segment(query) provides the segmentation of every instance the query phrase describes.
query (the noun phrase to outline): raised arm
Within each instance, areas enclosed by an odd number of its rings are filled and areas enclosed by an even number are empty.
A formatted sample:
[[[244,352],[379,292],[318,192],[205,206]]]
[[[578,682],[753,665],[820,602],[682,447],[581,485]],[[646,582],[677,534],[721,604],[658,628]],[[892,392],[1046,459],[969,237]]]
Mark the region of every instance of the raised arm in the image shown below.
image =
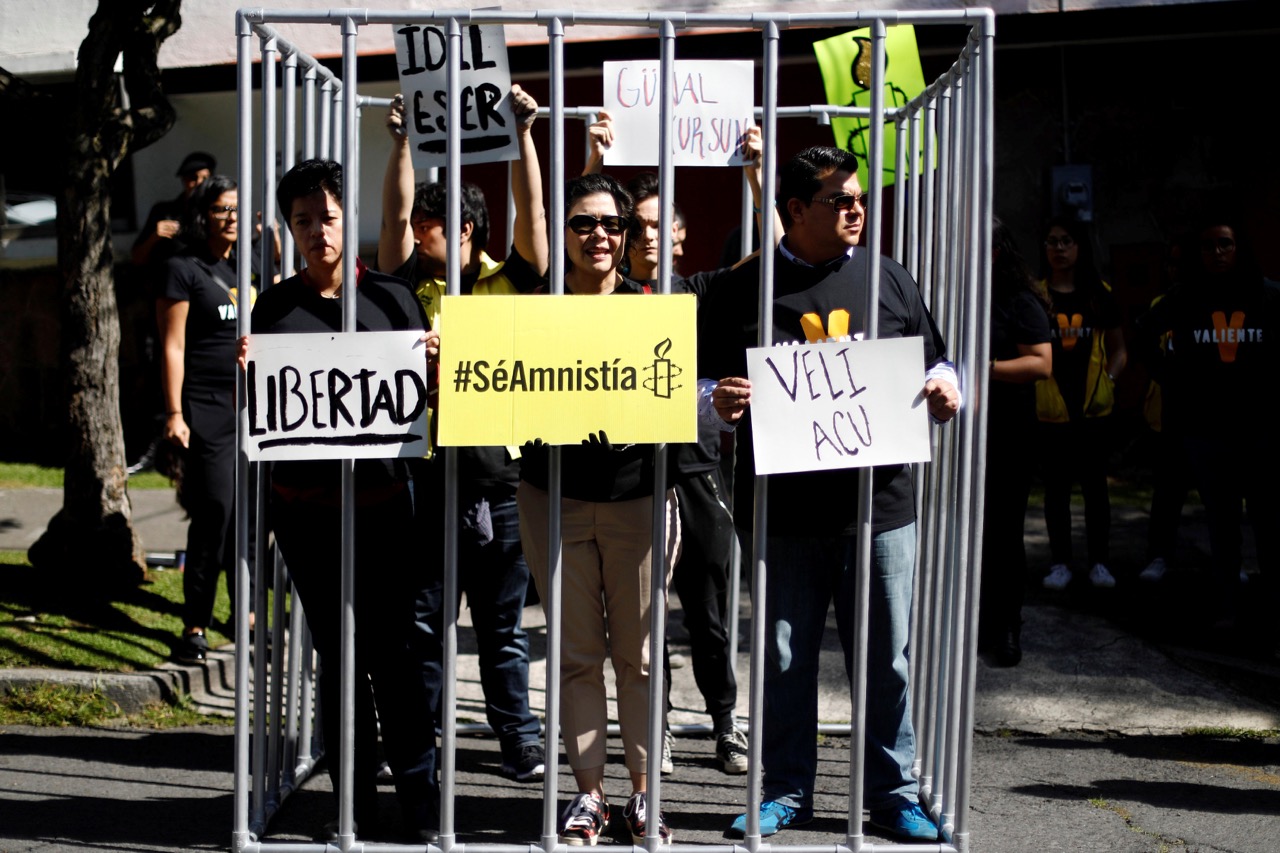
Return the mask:
[[[588,158],[582,172],[583,175],[599,173],[603,168],[604,154],[614,141],[614,130],[611,115],[606,110],[601,110],[598,114],[598,120],[588,127],[588,135],[589,145]]]
[[[377,260],[378,269],[384,272],[393,272],[406,262],[414,251],[414,239],[410,219],[414,194],[414,176],[407,130],[405,126],[405,111],[403,95],[397,95],[388,111],[386,125],[392,141],[383,182],[382,197],[382,213]]]
[[[511,187],[515,208],[515,217],[513,225],[513,237],[516,250],[541,275],[545,275],[549,267],[550,254],[539,159],[530,131],[537,115],[537,101],[519,86],[513,84],[511,91],[513,108],[517,121],[517,132],[520,156],[511,166]]]
[[[763,234],[762,186],[763,148],[761,129],[755,125],[747,129],[740,142],[746,162],[744,164],[744,173],[750,188],[755,209],[757,224]],[[775,206],[772,211],[773,217],[773,241],[775,247],[779,244],[784,233],[783,224]]]

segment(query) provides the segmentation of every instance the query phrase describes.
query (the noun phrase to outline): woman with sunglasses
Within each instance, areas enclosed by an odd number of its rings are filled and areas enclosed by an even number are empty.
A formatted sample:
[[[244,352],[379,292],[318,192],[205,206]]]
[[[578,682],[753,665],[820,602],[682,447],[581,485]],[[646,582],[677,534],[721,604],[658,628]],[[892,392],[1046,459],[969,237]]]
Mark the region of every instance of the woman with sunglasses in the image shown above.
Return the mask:
[[[647,818],[647,753],[652,551],[654,452],[653,445],[612,445],[603,431],[578,446],[563,447],[561,517],[563,562],[560,730],[579,791],[561,816],[560,841],[573,846],[593,845],[609,825],[610,809],[604,790],[608,717],[603,663],[608,655],[615,671],[619,721],[632,791],[623,814],[634,843],[643,843]],[[636,230],[632,198],[613,177],[592,173],[570,181],[566,189],[566,297],[641,294],[643,289],[618,271]],[[522,542],[542,602],[549,601],[548,572],[549,459],[546,447],[537,442],[525,447],[518,496]],[[667,584],[680,538],[674,491],[665,494]],[[661,843],[670,843],[671,836],[660,814],[656,818]]]
[[[1049,297],[1053,376],[1036,384],[1036,406],[1044,449],[1045,515],[1053,563],[1042,585],[1049,590],[1062,590],[1073,580],[1070,499],[1073,481],[1079,481],[1084,500],[1090,584],[1101,589],[1115,587],[1115,579],[1107,567],[1109,542],[1110,510],[1106,479],[1109,416],[1114,404],[1114,382],[1127,363],[1119,306],[1095,266],[1089,234],[1081,223],[1057,217],[1051,221],[1044,242],[1043,281]]]
[[[238,297],[234,248],[239,232],[237,183],[226,175],[214,175],[195,188],[183,227],[188,249],[167,262],[157,302],[157,323],[162,344],[161,379],[166,416],[164,438],[186,451],[180,498],[190,517],[184,577],[183,633],[175,657],[184,662],[203,662],[209,647],[204,633],[210,623],[219,572],[227,570],[229,584],[234,576],[234,455],[236,447],[235,364]]]

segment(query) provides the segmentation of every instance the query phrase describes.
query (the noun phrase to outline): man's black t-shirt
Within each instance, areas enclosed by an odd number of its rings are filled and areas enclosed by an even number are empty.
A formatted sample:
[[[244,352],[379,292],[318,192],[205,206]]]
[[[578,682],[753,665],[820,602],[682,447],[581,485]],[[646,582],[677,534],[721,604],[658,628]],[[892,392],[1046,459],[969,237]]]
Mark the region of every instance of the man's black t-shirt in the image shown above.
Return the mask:
[[[296,275],[264,291],[252,311],[252,334],[341,332],[342,327],[342,300],[322,297],[304,282],[301,275]],[[363,268],[358,276],[356,316],[358,331],[425,331],[427,327],[425,313],[405,281]],[[275,486],[291,489],[325,489],[335,493],[339,486],[340,470],[336,460],[275,462],[272,467],[272,481]],[[406,481],[410,475],[407,463],[399,459],[361,460],[356,463],[356,492],[375,489],[395,481]]]
[[[864,332],[868,253],[856,248],[851,260],[835,269],[804,267],[775,252],[774,316],[773,341],[777,344],[816,341]],[[699,377],[714,379],[747,376],[746,350],[758,345],[758,258],[718,278],[699,311]],[[854,535],[858,521],[858,470],[845,470],[769,475],[769,530],[771,534],[805,536]],[[945,345],[923,303],[917,286],[905,269],[889,258],[881,258],[879,336],[883,338],[922,336],[926,368],[945,359]],[[915,520],[914,489],[909,465],[877,466],[873,478],[873,530],[880,532],[905,526]],[[750,409],[738,426],[734,506],[753,506],[754,461]],[[740,527],[750,519],[738,517]]]
[[[225,392],[235,386],[237,302],[238,298],[235,266],[225,258],[214,259],[190,254],[170,258],[165,264],[159,297],[189,303],[185,329],[184,392],[199,391]]]

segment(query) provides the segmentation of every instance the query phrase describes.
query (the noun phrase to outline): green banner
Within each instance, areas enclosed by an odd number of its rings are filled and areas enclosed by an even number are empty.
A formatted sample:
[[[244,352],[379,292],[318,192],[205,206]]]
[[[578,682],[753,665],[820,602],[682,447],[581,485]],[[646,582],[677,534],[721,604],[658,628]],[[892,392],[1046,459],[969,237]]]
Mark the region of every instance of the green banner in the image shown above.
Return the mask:
[[[866,28],[815,42],[814,48],[823,77],[827,104],[843,106],[870,106],[872,40],[870,28]],[[888,27],[886,38],[886,71],[884,85],[884,102],[886,107],[901,107],[924,90],[925,84],[913,27],[909,25]],[[866,163],[870,144],[868,119],[833,117],[831,123],[836,145],[857,155],[861,161],[858,177],[864,190],[869,187]],[[893,184],[895,177],[896,140],[890,123],[886,128],[883,167],[883,179],[886,186]]]

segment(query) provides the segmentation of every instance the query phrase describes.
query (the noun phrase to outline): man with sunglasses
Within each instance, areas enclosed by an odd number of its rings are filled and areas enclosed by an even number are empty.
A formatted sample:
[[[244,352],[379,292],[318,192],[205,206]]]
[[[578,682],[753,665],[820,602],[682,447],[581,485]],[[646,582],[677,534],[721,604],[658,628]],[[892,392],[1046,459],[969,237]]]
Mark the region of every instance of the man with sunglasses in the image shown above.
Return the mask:
[[[767,638],[764,695],[762,837],[812,820],[816,769],[818,659],[827,612],[833,600],[848,671],[851,675],[859,475],[856,469],[770,476],[766,583],[763,597]],[[910,465],[877,466],[873,476],[873,560],[870,598],[865,763],[866,800],[872,824],[895,836],[921,841],[936,841],[939,830],[918,804],[918,784],[911,774],[915,748],[908,689],[907,645],[915,556],[915,499]],[[773,338],[776,345],[861,338],[865,327],[868,251],[857,246],[867,214],[854,155],[836,148],[812,147],[797,154],[781,168],[778,212],[787,231],[774,257]],[[738,431],[736,506],[753,507],[754,461],[745,350],[757,344],[758,324],[754,285],[760,274],[757,260],[729,274],[712,288],[699,312],[699,377],[700,417]],[[922,394],[932,418],[942,423],[954,416],[961,405],[954,370],[945,359],[945,345],[908,272],[889,258],[881,258],[878,337],[923,337],[926,366]],[[737,817],[726,835],[741,838],[746,833],[746,814]],[[751,526],[751,516],[738,514],[739,528]]]
[[[459,592],[465,592],[476,632],[487,719],[502,744],[502,774],[525,783],[542,780],[545,760],[540,740],[540,723],[528,703],[529,638],[520,624],[530,578],[521,543],[515,495],[520,467],[507,448],[458,447],[459,534],[458,539]],[[511,89],[520,156],[512,168],[511,191],[515,200],[514,242],[505,262],[496,262],[485,252],[490,221],[483,193],[473,184],[463,183],[460,232],[461,294],[508,295],[535,290],[542,282],[550,258],[539,164],[531,133],[538,103],[517,85]],[[396,96],[386,120],[393,142],[383,184],[383,212],[378,251],[378,268],[410,282],[427,313],[432,329],[440,330],[440,299],[447,292],[445,221],[448,197],[444,183],[415,185],[402,96]],[[428,597],[419,616],[432,637],[441,637],[443,584],[443,512],[433,511],[423,519],[433,575]],[[425,461],[416,480],[429,492],[444,495],[443,459]],[[442,646],[437,649],[430,677],[441,679]]]

